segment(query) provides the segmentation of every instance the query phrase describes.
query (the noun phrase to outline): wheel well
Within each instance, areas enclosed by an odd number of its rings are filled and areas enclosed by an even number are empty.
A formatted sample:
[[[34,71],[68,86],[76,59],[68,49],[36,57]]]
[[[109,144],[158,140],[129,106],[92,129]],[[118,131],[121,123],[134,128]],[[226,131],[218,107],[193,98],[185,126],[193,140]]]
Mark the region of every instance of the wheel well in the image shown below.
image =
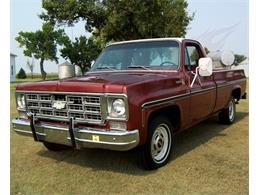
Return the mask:
[[[232,93],[232,97],[234,97],[238,102],[240,100],[241,96],[241,89],[239,88],[237,88],[233,90]]]
[[[164,116],[168,118],[172,124],[174,128],[174,131],[177,131],[179,129],[180,121],[180,110],[178,106],[174,105],[175,106],[171,106],[163,108],[157,110],[152,112],[149,117],[148,122],[149,125],[151,121],[154,117],[161,115]]]

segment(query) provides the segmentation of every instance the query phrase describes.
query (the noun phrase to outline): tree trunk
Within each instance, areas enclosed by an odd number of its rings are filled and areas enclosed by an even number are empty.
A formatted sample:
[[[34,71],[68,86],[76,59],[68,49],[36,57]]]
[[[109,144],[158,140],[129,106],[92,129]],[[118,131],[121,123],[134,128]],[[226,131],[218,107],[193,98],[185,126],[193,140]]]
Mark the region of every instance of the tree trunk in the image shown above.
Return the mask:
[[[45,59],[41,58],[40,63],[40,69],[43,81],[44,79],[45,81],[47,74],[44,70],[43,64],[44,62],[44,60]]]
[[[82,76],[84,75],[85,71],[85,67],[84,66],[80,66],[80,68]]]

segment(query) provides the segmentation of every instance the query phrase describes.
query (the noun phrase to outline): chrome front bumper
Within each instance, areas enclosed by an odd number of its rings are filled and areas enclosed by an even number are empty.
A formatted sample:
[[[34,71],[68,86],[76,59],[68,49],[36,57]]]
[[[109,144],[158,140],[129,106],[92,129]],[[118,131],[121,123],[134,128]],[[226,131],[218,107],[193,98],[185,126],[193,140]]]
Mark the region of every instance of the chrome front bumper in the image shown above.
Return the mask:
[[[12,122],[14,131],[19,134],[22,135],[34,137],[35,141],[47,142],[61,144],[70,146],[74,147],[78,149],[83,148],[100,148],[112,150],[123,151],[129,150],[135,147],[139,144],[139,130],[124,131],[120,131],[112,130],[106,131],[98,129],[88,128],[87,127],[83,129],[79,128],[74,128],[73,121],[70,121],[70,126],[60,126],[45,124],[43,122],[39,122],[35,123],[33,118],[29,121],[20,119],[13,119]]]

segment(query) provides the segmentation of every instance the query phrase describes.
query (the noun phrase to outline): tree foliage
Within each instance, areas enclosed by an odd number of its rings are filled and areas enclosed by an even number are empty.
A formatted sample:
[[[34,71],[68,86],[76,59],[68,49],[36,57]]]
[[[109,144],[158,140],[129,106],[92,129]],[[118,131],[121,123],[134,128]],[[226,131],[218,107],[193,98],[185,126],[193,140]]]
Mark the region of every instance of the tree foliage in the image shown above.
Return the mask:
[[[234,65],[236,66],[240,64],[242,62],[247,59],[247,57],[243,55],[235,54],[235,58]]]
[[[27,77],[26,73],[23,68],[20,68],[20,69],[16,77],[19,79],[26,79]]]
[[[208,48],[206,47],[204,47],[204,49],[207,55],[208,54],[210,53],[210,52]]]
[[[68,41],[60,51],[61,51],[61,56],[64,58],[69,60],[72,64],[77,66],[80,68],[82,75],[87,71],[89,70],[91,66],[91,62],[96,59],[96,58],[101,51],[101,47],[99,43],[92,37],[88,39],[84,36],[80,36],[79,38],[76,38],[74,42],[70,41]]]
[[[69,38],[64,34],[64,30],[61,29],[55,30],[53,25],[49,22],[42,24],[42,29],[34,32],[25,32],[21,31],[16,38],[16,40],[20,45],[20,47],[24,47],[24,52],[23,50],[24,55],[30,57],[34,56],[35,58],[40,60],[40,68],[42,76],[42,79],[46,79],[47,74],[44,70],[44,69],[43,65],[45,60],[49,60],[54,61],[58,64],[57,51],[57,45],[61,45]]]
[[[181,37],[185,36],[189,22],[193,19],[193,16],[188,15],[187,9],[188,3],[184,0],[106,0],[42,0],[42,6],[47,12],[41,14],[41,18],[56,24],[67,24],[72,25],[80,20],[86,21],[85,26],[86,31],[91,32],[100,37],[105,42],[146,38],[165,37]]]

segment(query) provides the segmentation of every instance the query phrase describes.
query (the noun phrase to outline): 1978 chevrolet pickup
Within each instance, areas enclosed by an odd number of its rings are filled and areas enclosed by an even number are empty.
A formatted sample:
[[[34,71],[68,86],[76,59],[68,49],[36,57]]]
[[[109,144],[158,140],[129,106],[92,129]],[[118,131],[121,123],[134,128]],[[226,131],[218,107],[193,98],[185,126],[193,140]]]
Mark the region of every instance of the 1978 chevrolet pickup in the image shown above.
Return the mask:
[[[219,122],[226,124],[230,124],[234,122],[236,114],[236,104],[242,98],[246,98],[246,78],[243,70],[213,69],[211,58],[207,57],[203,48],[200,43],[194,40],[179,38],[160,38],[156,39],[148,39],[120,42],[111,44],[104,49],[88,73],[83,76],[39,82],[21,84],[17,85],[16,92],[17,109],[20,117],[12,120],[13,128],[16,133],[33,137],[35,141],[40,141],[50,150],[56,151],[71,148],[99,148],[123,151],[129,150],[138,146],[144,169],[155,169],[166,164],[169,159],[172,148],[174,135],[202,121],[215,114],[219,114]]]

